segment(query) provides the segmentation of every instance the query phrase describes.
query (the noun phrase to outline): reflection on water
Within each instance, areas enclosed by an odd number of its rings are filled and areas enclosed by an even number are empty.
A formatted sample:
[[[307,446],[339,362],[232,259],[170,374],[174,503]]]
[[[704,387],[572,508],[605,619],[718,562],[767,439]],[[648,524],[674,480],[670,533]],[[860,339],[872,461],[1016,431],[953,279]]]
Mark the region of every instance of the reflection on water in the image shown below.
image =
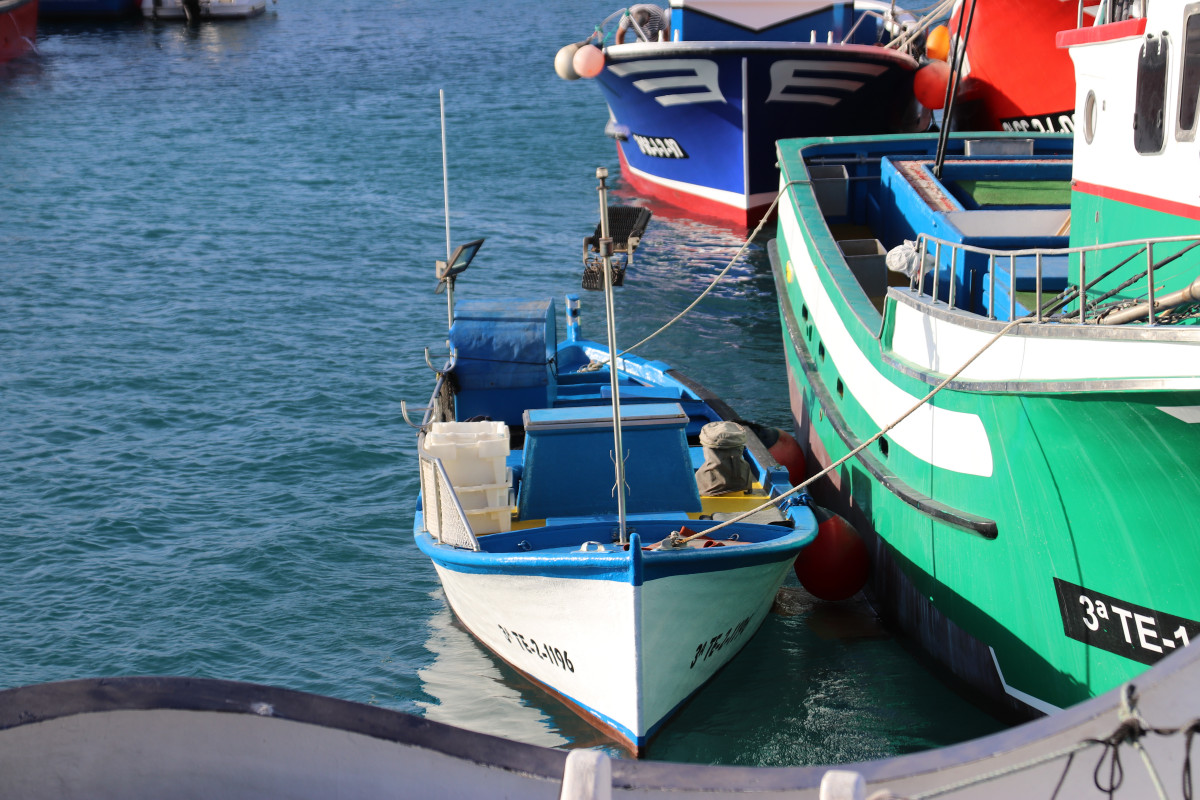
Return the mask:
[[[790,578],[762,627],[741,652],[680,710],[651,741],[647,758],[658,761],[740,765],[782,766],[845,763],[914,752],[992,733],[1002,726],[940,683],[907,655],[880,626],[864,600],[832,604],[816,601]],[[617,758],[627,754],[557,700],[485,650],[445,607],[431,619],[426,645],[434,661],[418,672],[423,691],[432,699],[417,702],[429,719],[541,746],[600,749]],[[954,718],[952,729],[937,720]],[[701,608],[679,613],[704,613]]]
[[[424,645],[433,655],[432,663],[418,671],[422,689],[432,699],[416,701],[428,719],[540,746],[600,748],[615,757],[625,754],[620,748],[582,720],[563,704],[533,684],[488,651],[456,620],[446,605],[429,620],[429,636]],[[444,603],[444,595],[439,591],[434,594]]]

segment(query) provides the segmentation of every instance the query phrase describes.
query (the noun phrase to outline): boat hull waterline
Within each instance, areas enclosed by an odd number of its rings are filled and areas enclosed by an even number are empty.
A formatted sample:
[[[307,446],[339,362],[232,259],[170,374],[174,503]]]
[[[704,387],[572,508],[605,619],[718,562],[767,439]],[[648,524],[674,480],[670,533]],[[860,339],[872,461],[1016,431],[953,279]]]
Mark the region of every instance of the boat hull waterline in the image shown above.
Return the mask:
[[[200,19],[244,19],[262,15],[266,9],[266,0],[198,0],[196,7]],[[152,19],[173,20],[189,20],[189,13],[184,0],[141,0],[141,12],[144,17]]]

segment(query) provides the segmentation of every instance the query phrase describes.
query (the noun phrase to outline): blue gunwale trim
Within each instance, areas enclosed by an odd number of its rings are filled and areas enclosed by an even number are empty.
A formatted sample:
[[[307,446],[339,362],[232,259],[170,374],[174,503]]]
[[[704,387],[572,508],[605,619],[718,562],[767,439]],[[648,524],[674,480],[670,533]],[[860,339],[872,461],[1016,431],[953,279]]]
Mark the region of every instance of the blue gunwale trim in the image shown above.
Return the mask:
[[[792,57],[801,52],[833,62],[887,62],[909,66],[915,70],[918,63],[913,57],[892,49],[857,43],[831,44],[823,42],[735,41],[719,41],[643,42],[607,46],[604,50],[609,64],[625,61],[704,55],[709,56],[730,56],[770,54]]]
[[[629,581],[630,585],[636,587],[642,586],[644,582],[644,560],[645,554],[642,549],[641,536],[635,531],[630,533],[629,538],[630,543],[629,552],[631,556],[630,560]]]
[[[548,577],[582,580],[606,580],[630,583],[635,569],[629,552],[621,550],[602,552],[565,552],[559,549],[549,554],[541,554],[537,551],[491,553],[484,551],[470,551],[436,543],[430,534],[417,531],[415,537],[418,548],[439,566],[458,573]],[[673,551],[640,551],[640,583],[676,576],[729,570],[776,562],[793,557],[816,536],[816,525],[809,529],[790,530],[781,528],[785,535],[767,542],[750,542],[725,547],[691,548]],[[696,520],[687,520],[692,527],[699,527]],[[548,529],[532,529],[531,535]],[[731,532],[736,532],[740,526],[731,526]],[[750,528],[762,528],[757,525],[746,525]],[[608,533],[609,525],[602,532]]]

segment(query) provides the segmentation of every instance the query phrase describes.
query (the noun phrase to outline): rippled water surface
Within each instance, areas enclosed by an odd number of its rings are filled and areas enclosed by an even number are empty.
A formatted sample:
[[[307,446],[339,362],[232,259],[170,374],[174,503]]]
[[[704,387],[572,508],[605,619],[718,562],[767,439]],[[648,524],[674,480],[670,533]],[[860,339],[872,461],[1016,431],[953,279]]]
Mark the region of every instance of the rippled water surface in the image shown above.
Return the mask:
[[[445,301],[433,295],[433,260],[446,257],[437,90],[446,90],[452,237],[488,237],[475,266],[459,281],[459,296],[561,294],[578,290],[580,241],[596,225],[595,167],[618,169],[598,88],[555,78],[551,62],[559,45],[582,37],[613,8],[590,0],[555,5],[457,0],[283,0],[258,20],[195,27],[142,22],[42,25],[38,57],[0,73],[0,175],[5,176],[0,241],[0,687],[101,675],[173,674],[262,682],[394,708],[513,738],[555,746],[606,746],[597,733],[480,648],[451,618],[432,568],[412,543],[416,441],[400,416],[400,401],[423,404],[432,385],[422,352],[444,340]],[[773,614],[747,648],[654,742],[652,758],[716,763],[797,764],[858,760],[931,747],[994,730],[996,724],[943,686],[860,612],[814,607],[799,598],[790,616]],[[772,280],[761,241],[693,315],[641,351],[674,364],[711,387],[747,417],[786,427],[787,400]],[[690,302],[736,251],[744,234],[656,208],[656,216],[619,305],[619,341],[640,339]],[[602,336],[602,302],[584,297],[584,332]]]

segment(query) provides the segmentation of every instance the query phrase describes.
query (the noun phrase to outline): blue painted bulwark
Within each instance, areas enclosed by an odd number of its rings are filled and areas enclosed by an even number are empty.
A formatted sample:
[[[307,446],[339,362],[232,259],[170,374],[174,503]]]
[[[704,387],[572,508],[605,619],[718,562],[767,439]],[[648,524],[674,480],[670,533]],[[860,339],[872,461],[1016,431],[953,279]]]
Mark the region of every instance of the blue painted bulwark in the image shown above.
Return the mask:
[[[962,186],[968,182],[995,181],[1070,181],[1071,159],[1049,155],[1034,159],[993,158],[982,162],[947,162],[940,180],[933,177],[932,154],[905,153],[881,158],[877,196],[866,200],[867,217],[886,243],[915,239],[920,231],[952,243],[982,248],[1062,248],[1068,246],[1068,235],[1060,229],[1068,209],[1066,204],[1009,203],[1002,206],[980,206]],[[1014,307],[1018,317],[1030,312],[1011,292],[1028,292],[1034,290],[1036,266],[1033,256],[1016,257],[1012,266],[1003,258],[996,260],[994,277],[988,256],[960,250],[952,257],[948,250],[938,257],[939,299],[949,301],[951,282],[955,290],[955,305],[983,315],[991,312],[997,319],[1008,320]],[[1042,260],[1043,289],[1057,292],[1067,286],[1068,257],[1052,256]]]
[[[794,16],[756,30],[750,30],[746,26],[702,12],[687,6],[672,9],[672,38],[683,41],[747,41],[784,42],[807,41],[814,30],[819,32],[820,41],[825,41],[827,31],[834,31],[836,41],[841,41],[854,24],[854,8],[852,4],[831,4],[815,11],[800,9]],[[873,43],[876,32],[875,24],[863,24],[855,32],[854,42]]]

